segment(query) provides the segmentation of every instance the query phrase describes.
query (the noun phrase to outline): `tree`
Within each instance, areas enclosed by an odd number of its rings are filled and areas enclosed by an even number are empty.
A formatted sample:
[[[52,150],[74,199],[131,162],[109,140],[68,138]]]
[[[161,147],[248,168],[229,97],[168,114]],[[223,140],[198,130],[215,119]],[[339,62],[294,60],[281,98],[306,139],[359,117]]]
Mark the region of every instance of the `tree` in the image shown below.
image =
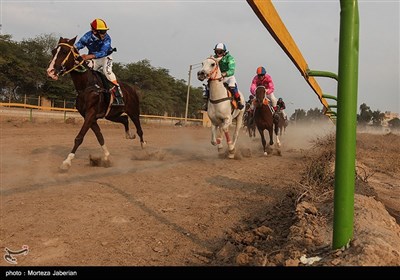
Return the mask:
[[[295,112],[291,115],[290,120],[299,121],[304,120],[306,116],[306,112],[302,109],[295,109]]]
[[[385,118],[385,114],[380,112],[379,110],[372,112],[372,121],[374,126],[381,126],[382,122],[384,119]]]
[[[315,108],[313,109],[309,109],[306,114],[306,118],[309,120],[318,120],[322,118],[326,118],[325,117],[323,114],[322,110],[318,109],[319,108]]]
[[[368,106],[364,103],[360,105],[360,113],[361,114],[357,115],[357,119],[360,124],[365,125],[369,123],[371,121],[372,117],[372,112],[369,106]]]

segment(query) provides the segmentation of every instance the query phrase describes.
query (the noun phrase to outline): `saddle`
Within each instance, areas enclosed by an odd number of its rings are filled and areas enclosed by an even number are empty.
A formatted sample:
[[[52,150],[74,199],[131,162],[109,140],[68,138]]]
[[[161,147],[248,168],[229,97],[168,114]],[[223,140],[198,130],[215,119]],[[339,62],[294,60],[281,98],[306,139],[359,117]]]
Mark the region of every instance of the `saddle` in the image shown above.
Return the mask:
[[[238,108],[237,102],[234,97],[233,97],[231,92],[229,88],[229,85],[226,83],[224,83],[224,85],[227,91],[227,96],[229,97],[232,109],[232,114],[234,110]]]
[[[94,76],[94,80],[90,82],[90,84],[94,84],[94,86],[100,98],[100,101],[105,101],[103,102],[98,102],[99,106],[98,111],[99,112],[96,117],[98,118],[102,118],[107,116],[110,111],[112,102],[115,97],[114,98],[114,93],[117,89],[115,85],[110,81],[109,81],[103,73],[99,71],[92,70],[92,72]],[[104,106],[100,105],[104,104]]]

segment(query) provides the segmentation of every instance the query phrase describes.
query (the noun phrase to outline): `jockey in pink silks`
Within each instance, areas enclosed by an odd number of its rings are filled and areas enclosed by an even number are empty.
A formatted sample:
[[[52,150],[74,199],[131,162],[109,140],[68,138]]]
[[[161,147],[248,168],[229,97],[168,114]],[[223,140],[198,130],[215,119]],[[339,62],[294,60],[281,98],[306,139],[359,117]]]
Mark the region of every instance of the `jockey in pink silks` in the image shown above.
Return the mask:
[[[266,71],[264,67],[258,67],[256,71],[256,75],[253,79],[250,88],[250,92],[254,97],[256,89],[259,86],[264,86],[266,89],[266,96],[272,104],[272,106],[276,112],[277,110],[277,100],[273,93],[274,91],[274,84],[270,75],[266,74]]]

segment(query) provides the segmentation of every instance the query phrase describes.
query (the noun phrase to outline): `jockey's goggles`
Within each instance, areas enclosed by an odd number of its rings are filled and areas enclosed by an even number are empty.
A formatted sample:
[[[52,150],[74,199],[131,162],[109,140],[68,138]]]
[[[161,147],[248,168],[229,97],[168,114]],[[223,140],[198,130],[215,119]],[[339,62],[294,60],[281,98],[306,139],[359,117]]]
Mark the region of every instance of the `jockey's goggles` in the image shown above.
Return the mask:
[[[217,54],[223,54],[226,52],[224,50],[220,49],[216,49],[215,52]]]
[[[96,31],[100,34],[106,34],[107,32],[107,30],[98,30]]]

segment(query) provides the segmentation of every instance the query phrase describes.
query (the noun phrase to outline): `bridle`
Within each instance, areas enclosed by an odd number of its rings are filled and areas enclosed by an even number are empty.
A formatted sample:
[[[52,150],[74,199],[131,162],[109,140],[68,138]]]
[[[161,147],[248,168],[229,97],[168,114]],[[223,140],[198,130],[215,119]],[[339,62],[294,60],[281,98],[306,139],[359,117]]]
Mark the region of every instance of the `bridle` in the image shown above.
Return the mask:
[[[61,66],[61,70],[60,72],[61,76],[65,76],[64,75],[69,73],[72,71],[84,72],[88,69],[84,67],[83,64],[85,62],[82,58],[80,62],[78,59],[80,56],[78,52],[75,47],[70,45],[66,43],[59,43],[57,47],[65,46],[69,48],[69,51],[67,55],[62,62],[60,66]],[[67,70],[66,71],[65,64],[68,60],[71,54],[72,54],[74,58],[75,64],[71,69]],[[80,69],[77,68],[80,67]]]
[[[260,106],[262,105],[264,100],[267,99],[266,93],[266,89],[265,86],[257,86],[257,87],[256,91],[259,88],[263,88],[264,90],[264,95],[262,99],[260,100],[257,95],[256,93],[254,100],[255,98],[256,103]]]
[[[214,58],[211,56],[208,58],[211,59],[216,63],[216,67],[211,72],[209,75],[209,76],[208,80],[212,80],[211,81],[215,80],[219,80],[221,81],[223,77],[222,76],[218,78],[216,76],[218,73],[219,66],[219,62]],[[214,75],[214,77],[211,76]]]

